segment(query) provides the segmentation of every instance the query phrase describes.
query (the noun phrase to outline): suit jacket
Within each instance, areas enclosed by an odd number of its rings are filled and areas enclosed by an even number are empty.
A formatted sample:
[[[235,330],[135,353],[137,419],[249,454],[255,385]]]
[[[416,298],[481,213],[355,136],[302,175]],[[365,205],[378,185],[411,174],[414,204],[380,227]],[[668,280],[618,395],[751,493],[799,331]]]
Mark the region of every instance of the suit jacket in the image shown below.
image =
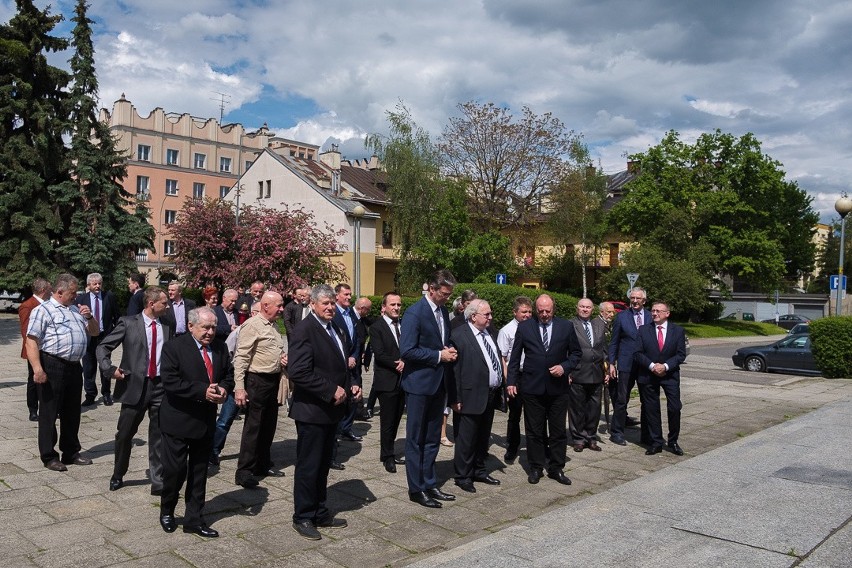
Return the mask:
[[[639,337],[640,345],[634,356],[638,370],[637,381],[641,384],[647,384],[671,381],[676,382],[680,380],[679,368],[686,358],[685,335],[683,328],[668,321],[666,337],[662,350],[660,350],[657,337],[657,328],[653,323],[639,327]],[[650,372],[649,366],[653,363],[663,363],[668,365],[668,371],[662,378]]]
[[[177,322],[172,302],[169,302],[168,308],[160,319],[175,330],[177,329]],[[188,330],[188,312],[196,308],[195,302],[189,299],[183,298],[184,306],[184,327]]]
[[[101,290],[101,316],[103,323],[103,333],[107,334],[110,333],[117,323],[120,316],[117,305],[116,298],[112,292]],[[89,292],[80,292],[75,299],[75,304],[88,306],[92,311],[94,316],[94,307],[91,302],[91,297]]]
[[[139,289],[132,294],[128,302],[127,311],[126,315],[130,316],[135,315],[141,313],[144,309],[144,289]]]
[[[34,308],[40,305],[39,301],[35,296],[31,296],[20,305],[18,311],[22,341],[21,359],[27,359],[26,348],[26,340],[30,314]]]
[[[212,308],[217,317],[216,338],[225,341],[232,331],[231,326],[227,319],[226,314],[222,306],[218,304]],[[233,313],[234,323],[238,325],[238,313],[235,303]]]
[[[330,337],[322,323],[314,315],[310,315],[295,326],[289,345],[288,368],[290,379],[294,384],[293,398],[288,415],[296,421],[317,424],[333,424],[339,422],[344,416],[347,409],[347,404],[333,405],[334,395],[338,387],[342,387],[349,394],[352,383],[347,361],[334,340]],[[345,353],[351,351],[344,332],[332,323],[332,327],[340,339]]]
[[[160,366],[162,382],[165,394],[160,408],[159,417],[161,431],[177,437],[200,439],[214,434],[218,405],[205,400],[206,391],[210,383],[202,354],[191,334],[185,334],[163,344]],[[215,340],[211,343],[213,371],[213,381],[229,393],[233,392],[234,386],[233,369],[227,349],[222,342]]]
[[[400,388],[401,373],[396,372],[396,361],[400,360],[400,351],[392,327],[388,325],[384,318],[380,317],[369,329],[370,342],[375,360],[373,382],[373,388],[378,392],[392,392]]]
[[[598,317],[592,318],[588,321],[591,325],[594,344],[590,344],[583,322],[578,316],[570,320],[574,327],[582,352],[582,356],[577,366],[571,373],[573,382],[579,384],[599,384],[603,382],[604,376],[604,365],[607,356],[606,323]]]
[[[446,307],[440,307],[443,318],[445,334],[445,341],[442,342],[441,335],[435,315],[425,297],[407,308],[401,333],[400,348],[401,357],[405,363],[401,383],[404,391],[412,394],[423,395],[432,395],[437,392],[443,381],[445,365],[440,362],[440,351],[450,344],[450,322]]]
[[[357,339],[357,335],[353,336],[350,336],[344,316],[340,312],[339,308],[336,305],[332,322],[346,337],[348,345],[348,356],[353,357],[356,362],[355,367],[349,370],[352,375],[353,384],[361,385],[360,361],[361,347]],[[349,310],[352,317],[353,329],[356,335],[360,319],[354,309],[350,306]]]
[[[291,336],[295,327],[301,320],[301,315],[303,307],[299,302],[294,300],[288,303],[285,307],[283,315],[283,320],[288,338]],[[308,311],[308,315],[310,315],[310,308]]]
[[[460,414],[480,415],[486,411],[491,392],[489,383],[490,369],[490,363],[486,359],[480,346],[481,341],[474,333],[469,325],[458,326],[452,332],[451,339],[458,352],[458,357],[452,365],[448,366],[447,379],[447,392],[448,404],[462,403]],[[496,346],[496,334],[489,333],[495,345],[495,355],[499,365],[498,377],[502,389],[502,366],[499,362],[499,356]]]
[[[570,387],[568,377],[580,361],[583,353],[571,322],[554,316],[549,341],[549,349],[545,351],[541,336],[539,320],[529,319],[519,323],[509,360],[507,384],[518,388],[521,393],[539,395],[555,395],[568,393]],[[564,372],[563,377],[554,377],[550,375],[549,368],[555,365],[561,365]],[[523,371],[520,370],[520,360],[523,353],[525,357]]]
[[[618,365],[619,372],[631,372],[634,354],[639,347],[639,333],[636,326],[634,313],[629,308],[617,314],[613,321],[609,349],[609,363]],[[650,311],[643,308],[643,325],[652,321]]]
[[[96,359],[103,375],[112,378],[117,367],[111,362],[111,354],[121,343],[122,347],[122,354],[121,363],[117,366],[122,369],[131,372],[122,380],[114,380],[114,396],[115,400],[124,404],[134,405],[139,403],[143,393],[144,382],[148,380],[147,375],[150,353],[144,319],[142,313],[137,315],[121,317],[113,330],[105,336],[96,349]],[[174,336],[174,330],[161,321],[164,337],[164,344]],[[162,368],[162,353],[160,364]]]

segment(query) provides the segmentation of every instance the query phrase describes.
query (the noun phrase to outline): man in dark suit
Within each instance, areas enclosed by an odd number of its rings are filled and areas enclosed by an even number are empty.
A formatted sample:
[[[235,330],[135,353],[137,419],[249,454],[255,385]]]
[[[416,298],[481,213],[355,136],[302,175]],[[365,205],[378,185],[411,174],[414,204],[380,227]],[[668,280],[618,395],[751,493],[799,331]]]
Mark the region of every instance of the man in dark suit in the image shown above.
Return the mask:
[[[577,316],[571,320],[582,351],[582,356],[577,366],[570,374],[571,387],[569,393],[569,429],[573,446],[575,452],[581,452],[586,448],[596,451],[602,451],[597,442],[597,427],[600,417],[602,386],[604,382],[604,367],[607,355],[606,326],[605,322],[599,318],[592,318],[594,304],[589,298],[582,298],[577,305]]]
[[[464,315],[465,311],[470,303],[478,297],[476,292],[470,289],[466,289],[461,294],[459,298],[460,302],[460,311],[451,320],[451,330],[454,330],[458,327],[468,322]]]
[[[404,366],[401,383],[406,395],[407,415],[405,457],[407,478],[410,500],[425,507],[441,508],[441,501],[453,501],[455,497],[438,489],[435,462],[439,449],[443,411],[446,403],[445,366],[457,359],[456,349],[450,346],[450,322],[445,305],[456,283],[455,278],[449,270],[441,269],[432,274],[428,280],[426,295],[406,311],[405,322],[401,332],[400,351]]]
[[[359,320],[358,315],[352,306],[352,290],[348,284],[340,283],[335,288],[336,309],[334,315],[334,322],[346,335],[350,351],[348,355],[348,364],[353,384],[362,385],[359,362],[361,357],[361,347],[356,337],[356,332]],[[355,434],[352,430],[355,415],[358,405],[352,404],[350,400],[347,404],[347,411],[338,428],[338,437],[358,443],[362,440],[362,436]]]
[[[103,290],[103,279],[100,273],[92,273],[87,276],[87,291],[79,293],[75,301],[77,305],[84,305],[90,308],[94,317],[98,322],[100,334],[90,338],[87,350],[82,360],[84,375],[84,388],[85,396],[82,406],[90,406],[94,404],[97,393],[96,376],[98,372],[96,349],[98,345],[114,328],[120,315],[115,297],[111,292]],[[109,406],[113,404],[111,393],[111,376],[101,372],[101,389],[104,405]]]
[[[519,322],[509,361],[507,385],[508,396],[522,396],[529,467],[528,481],[533,484],[538,483],[545,468],[549,477],[564,485],[570,485],[571,481],[564,473],[567,445],[566,418],[569,402],[570,383],[568,378],[581,359],[582,351],[573,327],[568,321],[554,316],[554,302],[548,294],[542,294],[536,299],[535,306],[537,318]],[[524,359],[522,372],[520,366],[522,355]]]
[[[217,406],[223,403],[234,386],[232,365],[225,344],[215,340],[216,316],[210,308],[204,307],[189,311],[188,318],[188,334],[164,343],[160,368],[164,395],[159,414],[162,439],[163,487],[160,508],[160,523],[165,532],[173,532],[177,527],[174,512],[183,483],[187,482],[183,531],[209,538],[218,537],[218,532],[208,527],[201,515],[205,500],[208,460],[213,444]]]
[[[141,313],[144,308],[144,303],[143,296],[145,284],[145,277],[139,273],[133,273],[128,279],[128,289],[131,295],[127,305],[126,315],[131,316]]]
[[[162,317],[164,322],[175,330],[175,336],[179,336],[188,332],[188,315],[191,310],[195,309],[196,305],[194,301],[182,297],[183,286],[178,281],[172,281],[168,286],[168,291],[169,303],[167,311]]]
[[[38,394],[36,384],[34,381],[34,373],[32,365],[29,363],[27,355],[27,330],[29,323],[30,312],[44,302],[49,299],[52,293],[52,286],[45,278],[36,278],[33,282],[32,287],[33,295],[22,303],[19,307],[18,311],[22,341],[21,357],[27,361],[28,372],[26,396],[26,400],[29,411],[29,420],[34,422],[38,420]]]
[[[686,358],[685,335],[683,328],[668,321],[669,307],[665,302],[655,302],[651,311],[653,324],[640,327],[639,336],[640,345],[634,356],[638,369],[638,383],[640,392],[643,396],[643,422],[647,420],[650,443],[646,455],[661,453],[663,445],[660,397],[660,388],[666,394],[669,432],[667,444],[670,451],[679,456],[684,454],[678,443],[682,405],[680,397],[680,377],[679,368]]]
[[[216,337],[218,340],[225,341],[232,331],[239,327],[238,320],[238,313],[236,307],[238,293],[234,288],[230,288],[223,291],[221,304],[215,306],[213,309],[217,317],[217,326]]]
[[[396,465],[405,464],[405,459],[396,458],[394,446],[405,403],[405,397],[400,384],[402,372],[405,365],[400,356],[399,343],[401,335],[400,314],[402,303],[401,297],[397,294],[389,292],[383,296],[381,309],[382,315],[368,330],[375,361],[371,397],[375,392],[381,406],[380,423],[380,459],[388,473],[397,473]]]
[[[350,350],[345,333],[333,323],[335,308],[335,292],[328,285],[320,285],[313,288],[311,295],[312,314],[296,325],[290,344],[288,369],[295,388],[289,415],[296,422],[297,436],[297,457],[294,475],[293,497],[294,503],[293,528],[304,538],[318,541],[321,537],[318,528],[345,528],[348,522],[333,516],[326,506],[328,473],[338,425],[345,411],[345,403],[349,396],[360,398],[360,386],[352,384],[348,358]]]
[[[114,469],[109,485],[110,491],[116,491],[124,485],[123,478],[128,470],[133,438],[147,412],[149,420],[148,438],[149,473],[151,481],[151,495],[161,495],[163,486],[161,452],[162,440],[159,424],[159,413],[163,395],[160,368],[162,345],[173,336],[173,330],[159,321],[167,306],[167,297],[162,288],[150,286],[144,292],[145,307],[140,315],[120,317],[118,324],[101,342],[96,351],[98,362],[102,372],[115,380],[115,398],[121,405],[115,438],[115,450]],[[120,344],[123,348],[120,366],[112,365],[111,354]]]
[[[637,374],[634,364],[634,354],[639,346],[639,328],[651,321],[651,313],[643,307],[646,300],[646,292],[643,288],[633,287],[629,293],[630,309],[622,311],[615,317],[612,327],[609,354],[610,394],[613,406],[613,413],[610,429],[610,441],[619,445],[626,445],[624,434],[625,427],[632,424],[628,421],[627,407]],[[647,426],[643,420],[641,436],[643,442],[647,442]]]
[[[496,335],[487,331],[492,318],[491,306],[483,300],[473,299],[466,307],[464,317],[468,324],[456,327],[452,332],[452,342],[458,353],[456,361],[447,370],[447,400],[454,412],[453,424],[456,428],[454,464],[456,485],[466,492],[475,493],[474,481],[498,486],[501,482],[489,474],[485,467],[495,409],[501,405],[503,374],[496,343]]]
[[[286,331],[288,343],[296,325],[310,314],[310,288],[297,288],[294,293],[293,301],[286,304],[284,309],[283,320]]]

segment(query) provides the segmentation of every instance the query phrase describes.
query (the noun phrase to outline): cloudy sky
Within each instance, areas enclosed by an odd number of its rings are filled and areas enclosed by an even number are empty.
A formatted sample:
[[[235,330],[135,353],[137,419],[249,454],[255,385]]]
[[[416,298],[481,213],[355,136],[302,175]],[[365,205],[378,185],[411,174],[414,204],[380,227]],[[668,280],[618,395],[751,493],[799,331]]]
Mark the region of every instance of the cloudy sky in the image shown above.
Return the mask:
[[[738,135],[752,131],[763,144],[764,152],[783,163],[787,174],[814,197],[814,205],[826,222],[833,217],[833,202],[852,184],[852,88],[852,3],[840,0],[477,0],[326,0],[322,2],[278,0],[90,0],[102,105],[108,108],[123,92],[143,116],[155,108],[218,119],[221,94],[225,94],[225,122],[242,122],[249,130],[266,123],[279,135],[324,146],[336,141],[347,158],[363,157],[363,135],[386,130],[385,112],[404,100],[418,123],[437,137],[460,101],[494,102],[519,112],[524,104],[537,113],[551,112],[583,137],[607,174],[625,169],[625,156],[657,144],[668,129],[678,130],[686,141],[717,128]],[[53,0],[53,10],[72,17],[74,1]],[[14,0],[0,0],[0,22],[14,14]],[[55,62],[65,64],[67,53]]]

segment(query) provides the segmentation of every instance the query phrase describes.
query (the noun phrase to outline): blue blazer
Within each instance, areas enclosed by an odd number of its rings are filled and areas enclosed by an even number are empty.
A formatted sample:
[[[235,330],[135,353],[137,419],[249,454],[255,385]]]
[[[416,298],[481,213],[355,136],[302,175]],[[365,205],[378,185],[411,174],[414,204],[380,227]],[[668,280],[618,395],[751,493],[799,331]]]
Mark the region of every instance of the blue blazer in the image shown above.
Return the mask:
[[[572,323],[561,318],[554,317],[549,345],[549,349],[545,351],[541,336],[539,320],[532,318],[519,323],[509,360],[507,382],[508,386],[516,386],[522,394],[546,395],[555,395],[568,393],[570,388],[569,375],[582,359],[582,350]],[[553,377],[548,370],[555,365],[561,365],[565,374],[560,377]],[[525,357],[523,371],[519,370],[522,353]]]
[[[440,363],[440,351],[449,345],[451,331],[448,310],[444,307],[440,308],[443,317],[445,341],[442,342],[436,318],[425,296],[406,310],[400,338],[400,352],[404,365],[401,383],[404,392],[419,395],[434,395],[441,385],[444,377],[444,364]]]
[[[679,368],[686,358],[685,335],[683,328],[668,321],[665,342],[661,351],[658,344],[656,325],[643,325],[639,330],[639,336],[640,346],[634,356],[638,371],[637,381],[641,384],[648,384],[669,381],[677,382],[680,378]],[[663,363],[668,365],[668,372],[661,378],[650,371],[649,366],[653,363]]]
[[[619,372],[630,372],[632,368],[634,355],[639,347],[639,333],[636,326],[634,312],[629,309],[621,312],[614,318],[609,349],[609,361],[610,365],[617,363]],[[652,321],[650,311],[643,308],[643,326]]]
[[[361,386],[362,382],[361,380],[360,365],[361,347],[356,337],[350,336],[345,319],[337,305],[336,304],[333,319],[334,325],[341,330],[348,342],[349,352],[348,356],[354,358],[356,363],[355,367],[349,371],[352,377],[353,384]],[[357,333],[358,324],[360,319],[352,306],[349,310],[353,320],[353,328]]]

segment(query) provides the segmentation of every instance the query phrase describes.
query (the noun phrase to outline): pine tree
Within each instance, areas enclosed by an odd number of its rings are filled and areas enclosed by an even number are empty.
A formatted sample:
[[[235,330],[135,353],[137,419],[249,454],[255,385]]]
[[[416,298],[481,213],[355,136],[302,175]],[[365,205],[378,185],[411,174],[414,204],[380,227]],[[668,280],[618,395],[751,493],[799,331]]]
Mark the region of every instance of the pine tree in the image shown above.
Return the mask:
[[[153,248],[153,229],[148,222],[149,212],[142,202],[138,202],[123,187],[120,182],[127,174],[125,157],[117,150],[117,143],[107,125],[98,120],[97,111],[98,85],[95,68],[91,21],[87,16],[88,3],[84,0],[77,0],[71,44],[74,50],[70,63],[73,76],[73,85],[69,102],[71,137],[70,157],[71,179],[63,187],[57,201],[67,214],[64,218],[67,234],[59,250],[71,271],[81,275],[93,272],[101,272],[108,283],[121,279],[135,269],[135,254],[139,248]]]
[[[63,16],[50,14],[49,9],[39,11],[30,0],[17,0],[17,13],[6,24],[0,25],[0,98],[0,288],[19,289],[28,285],[35,276],[49,277],[57,271],[59,262],[54,245],[61,236],[62,223],[52,194],[68,179],[66,153],[62,138],[67,95],[63,90],[70,80],[67,72],[48,64],[45,53],[65,50],[68,41],[49,35]]]

